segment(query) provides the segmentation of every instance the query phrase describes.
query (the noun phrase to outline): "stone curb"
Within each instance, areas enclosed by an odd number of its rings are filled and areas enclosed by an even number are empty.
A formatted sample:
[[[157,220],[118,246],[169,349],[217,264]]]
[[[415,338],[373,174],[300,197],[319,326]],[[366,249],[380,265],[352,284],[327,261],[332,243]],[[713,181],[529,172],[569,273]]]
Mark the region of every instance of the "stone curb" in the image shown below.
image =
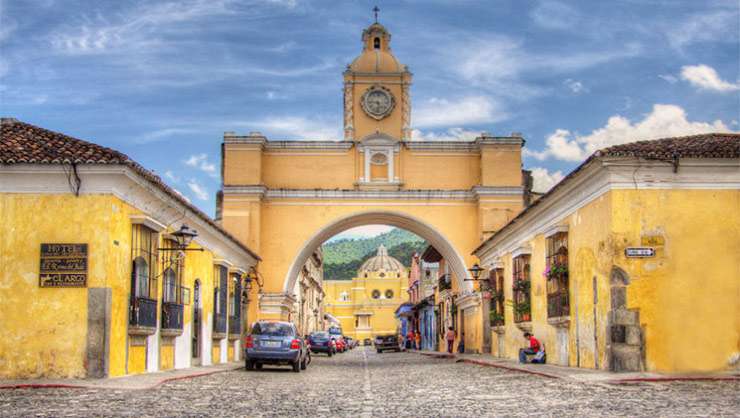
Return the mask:
[[[125,390],[130,391],[147,390],[152,389],[160,385],[173,381],[205,376],[230,371],[237,370],[241,367],[239,367],[225,369],[191,374],[161,379],[156,383],[146,386],[111,386],[89,385],[60,384],[52,383],[27,383],[8,385],[0,385],[0,390],[6,389],[50,388],[81,389],[112,390]],[[134,379],[137,377],[152,378],[144,374],[133,376],[126,376]]]
[[[487,362],[482,360],[462,358],[455,360],[458,362],[465,362],[488,367],[493,367],[536,375],[544,377],[578,383],[606,383],[619,384],[639,382],[654,382],[677,381],[740,381],[740,377],[732,376],[676,376],[654,377],[616,378],[584,380],[543,372],[517,367]],[[435,358],[456,359],[455,354],[443,353],[423,352],[416,350],[406,350],[407,352]]]

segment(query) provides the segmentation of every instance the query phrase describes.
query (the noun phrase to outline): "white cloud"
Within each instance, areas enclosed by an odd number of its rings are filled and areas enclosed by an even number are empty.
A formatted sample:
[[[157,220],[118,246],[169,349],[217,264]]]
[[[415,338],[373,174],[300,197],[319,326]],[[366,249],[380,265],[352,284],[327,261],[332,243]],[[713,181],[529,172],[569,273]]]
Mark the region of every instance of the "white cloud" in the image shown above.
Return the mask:
[[[207,201],[208,199],[208,192],[194,181],[191,181],[188,185],[188,186],[193,193],[195,193],[196,197],[200,200]]]
[[[212,177],[216,177],[218,175],[217,166],[214,164],[207,161],[207,154],[203,153],[198,155],[191,155],[189,159],[182,161],[187,165],[195,167],[207,173]]]
[[[329,122],[311,119],[301,116],[290,116],[292,117],[270,118],[259,121],[254,121],[247,124],[250,128],[255,128],[269,132],[272,135],[289,135],[289,139],[308,140],[339,140],[343,139],[343,134],[341,129],[336,126],[342,126],[336,122]],[[238,125],[246,125],[243,123],[235,123]],[[269,138],[272,139],[280,139],[278,138]]]
[[[680,49],[688,45],[700,42],[737,42],[737,28],[738,14],[737,3],[730,7],[703,13],[688,16],[684,22],[678,22],[672,21],[665,23],[662,32],[667,34],[669,43],[675,48]]]
[[[554,1],[546,1],[533,10],[530,16],[535,23],[540,26],[547,29],[575,29],[579,19],[578,13],[572,8],[564,4]]]
[[[553,173],[549,173],[548,169],[540,167],[535,167],[531,169],[533,178],[533,191],[538,192],[544,193],[550,190],[550,189],[564,178],[562,171],[558,171]]]
[[[159,141],[164,140],[170,137],[183,134],[188,134],[196,131],[191,129],[175,128],[167,128],[150,132],[143,135],[137,137],[133,139],[133,142],[138,143],[146,143]]]
[[[542,151],[531,151],[525,148],[524,155],[533,157],[539,160],[544,160],[552,157],[560,160],[571,161],[581,161],[597,150],[614,145],[643,140],[698,134],[712,132],[726,132],[730,130],[720,119],[710,123],[688,121],[684,109],[675,105],[667,105],[657,104],[653,106],[653,111],[642,120],[634,124],[624,117],[619,115],[612,116],[604,127],[594,131],[589,135],[580,135],[564,129],[558,129],[546,139],[546,148]]]
[[[564,85],[566,85],[569,89],[575,93],[578,93],[582,91],[586,92],[589,90],[584,88],[583,84],[579,81],[573,80],[569,78],[564,81]]]
[[[668,83],[673,84],[677,83],[678,81],[677,77],[667,74],[669,75],[659,75],[659,77],[663,79],[668,82]]]
[[[462,99],[456,102],[451,102],[445,99],[432,98],[418,105],[418,107],[412,115],[413,126],[422,127],[456,126],[476,123],[493,123],[507,119],[507,115],[499,103],[490,98],[482,96],[470,96]]]
[[[374,225],[367,225],[351,228],[340,233],[327,240],[327,243],[342,239],[359,239],[378,236],[383,233],[388,232],[394,228],[394,227],[386,225]]]
[[[472,141],[481,135],[482,131],[472,130],[464,130],[463,128],[455,127],[447,130],[443,133],[428,132],[424,132],[417,129],[412,129],[412,141]]]
[[[682,66],[681,79],[687,81],[694,86],[704,90],[711,90],[719,92],[723,92],[732,91],[740,89],[740,85],[730,83],[721,79],[714,68],[701,64],[703,65],[689,66]]]
[[[166,171],[164,175],[165,179],[169,180],[170,181],[175,184],[181,183],[180,182],[180,178],[176,176],[170,171]]]

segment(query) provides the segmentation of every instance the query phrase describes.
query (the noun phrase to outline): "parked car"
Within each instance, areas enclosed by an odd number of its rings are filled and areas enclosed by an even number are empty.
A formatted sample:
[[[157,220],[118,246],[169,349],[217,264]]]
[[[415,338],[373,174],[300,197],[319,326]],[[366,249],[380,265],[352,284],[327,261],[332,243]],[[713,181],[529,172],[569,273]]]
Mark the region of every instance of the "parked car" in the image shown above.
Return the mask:
[[[308,338],[310,346],[310,351],[314,353],[327,353],[330,358],[336,351],[336,347],[333,343],[331,339],[330,333],[327,331],[314,331],[310,333]]]
[[[254,324],[246,339],[245,346],[245,370],[261,369],[263,364],[280,365],[291,365],[295,373],[305,369],[308,363],[309,351],[305,339],[300,336],[292,322],[284,322],[261,321]]]
[[[386,350],[393,350],[397,352],[401,350],[398,341],[397,335],[393,334],[389,334],[387,335],[377,335],[375,338],[375,346],[377,353],[381,353]]]
[[[345,344],[343,335],[341,329],[337,328],[330,328],[329,331],[331,338],[335,340],[336,341],[337,351],[340,352],[344,352],[348,349]]]
[[[345,342],[345,343],[349,349],[353,349],[355,345],[354,344],[355,342],[353,338],[345,336],[344,338]]]

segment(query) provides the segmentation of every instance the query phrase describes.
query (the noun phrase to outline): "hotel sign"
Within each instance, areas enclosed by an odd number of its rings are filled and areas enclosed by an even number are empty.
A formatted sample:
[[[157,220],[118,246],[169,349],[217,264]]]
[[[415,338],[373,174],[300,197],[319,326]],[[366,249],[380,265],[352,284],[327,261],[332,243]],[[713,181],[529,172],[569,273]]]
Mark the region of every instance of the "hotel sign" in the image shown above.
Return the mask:
[[[87,271],[87,244],[41,244],[39,284],[40,287],[86,287]]]
[[[655,256],[655,252],[654,248],[648,247],[630,247],[625,250],[626,257],[631,258],[647,258]]]

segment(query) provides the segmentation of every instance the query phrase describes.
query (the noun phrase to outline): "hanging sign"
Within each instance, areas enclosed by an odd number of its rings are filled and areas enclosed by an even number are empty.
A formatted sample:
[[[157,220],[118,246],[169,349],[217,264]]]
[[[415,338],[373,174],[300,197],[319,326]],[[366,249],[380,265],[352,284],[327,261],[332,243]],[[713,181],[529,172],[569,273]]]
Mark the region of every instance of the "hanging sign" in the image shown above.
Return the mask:
[[[40,287],[86,287],[87,271],[87,244],[41,244],[39,284]]]
[[[655,256],[655,252],[654,248],[650,247],[630,247],[625,250],[626,257],[631,258],[647,258]]]

